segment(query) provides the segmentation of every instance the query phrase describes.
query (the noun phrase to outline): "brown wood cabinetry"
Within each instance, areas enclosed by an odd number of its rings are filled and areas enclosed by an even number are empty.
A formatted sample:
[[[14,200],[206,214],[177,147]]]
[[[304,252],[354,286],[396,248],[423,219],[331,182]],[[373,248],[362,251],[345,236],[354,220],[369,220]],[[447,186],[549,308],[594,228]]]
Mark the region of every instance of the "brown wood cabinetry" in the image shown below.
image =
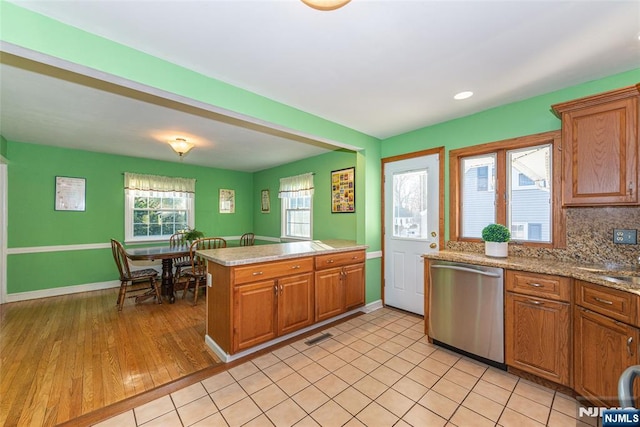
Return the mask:
[[[566,386],[571,386],[571,326],[570,303],[571,284],[569,278],[507,270],[505,277],[506,298],[505,303],[505,356],[507,365],[536,375]]]
[[[638,108],[639,90],[637,85],[551,106],[562,119],[562,153],[563,161],[562,198],[564,206],[623,205],[634,205],[640,202],[638,195],[638,157],[639,147],[638,124]]]
[[[337,315],[354,308],[364,305],[365,299],[364,289],[365,251],[352,251],[341,253],[316,256],[315,291],[316,308],[315,315],[315,321],[321,321]]]
[[[212,277],[212,284],[207,293],[207,334],[226,354],[233,354],[311,325],[363,305],[365,301],[365,250],[358,250],[283,260],[227,267],[209,260],[208,271]]]
[[[638,348],[639,331],[637,327],[637,296],[629,293],[609,288],[604,289],[596,285],[577,280],[575,284],[576,303],[574,307],[574,367],[575,373],[574,388],[577,393],[585,397],[594,404],[602,406],[618,406],[617,387],[620,374],[628,367],[639,363]],[[636,397],[639,389],[636,385]]]

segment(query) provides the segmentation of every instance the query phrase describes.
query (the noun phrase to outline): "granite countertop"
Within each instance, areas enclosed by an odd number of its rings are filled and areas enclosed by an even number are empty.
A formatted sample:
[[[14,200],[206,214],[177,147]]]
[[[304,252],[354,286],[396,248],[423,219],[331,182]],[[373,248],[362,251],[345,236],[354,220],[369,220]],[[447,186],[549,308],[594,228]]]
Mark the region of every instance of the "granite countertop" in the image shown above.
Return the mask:
[[[225,248],[197,251],[198,254],[211,261],[224,266],[234,266],[295,258],[355,250],[363,250],[369,246],[357,244],[355,241],[347,240],[315,240],[296,242]]]
[[[594,265],[536,258],[531,258],[511,256],[504,258],[489,257],[479,253],[461,252],[444,250],[426,254],[422,256],[428,259],[467,263],[515,270],[569,277],[629,292],[640,295],[640,279],[634,282],[622,280],[617,280],[611,277],[620,275],[640,277],[640,269],[631,266],[611,264]]]

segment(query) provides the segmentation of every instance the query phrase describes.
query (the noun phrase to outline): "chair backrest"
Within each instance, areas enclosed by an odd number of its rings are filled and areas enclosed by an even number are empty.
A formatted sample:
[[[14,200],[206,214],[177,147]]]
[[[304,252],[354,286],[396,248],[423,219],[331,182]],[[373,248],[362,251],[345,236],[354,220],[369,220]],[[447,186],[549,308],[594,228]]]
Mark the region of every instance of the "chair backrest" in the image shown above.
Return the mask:
[[[196,240],[191,244],[190,251],[193,272],[199,274],[204,274],[206,271],[206,259],[196,254],[196,250],[204,250],[211,249],[226,248],[227,244],[225,239],[217,237],[209,237]]]
[[[183,237],[185,233],[181,232],[178,232],[170,236],[169,242],[169,246],[172,247],[177,247],[182,246],[186,243],[183,241]]]
[[[240,246],[253,246],[255,243],[255,234],[253,233],[246,233],[241,236],[240,241]]]
[[[120,278],[121,281],[130,280],[131,276],[127,255],[125,250],[121,243],[111,238],[112,253],[119,272]]]

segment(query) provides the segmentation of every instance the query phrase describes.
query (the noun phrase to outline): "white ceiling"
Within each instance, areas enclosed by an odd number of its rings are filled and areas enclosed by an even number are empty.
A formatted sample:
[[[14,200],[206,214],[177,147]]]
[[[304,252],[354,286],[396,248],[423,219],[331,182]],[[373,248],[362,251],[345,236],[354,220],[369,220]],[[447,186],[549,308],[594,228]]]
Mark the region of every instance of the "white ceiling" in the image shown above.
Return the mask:
[[[210,0],[138,1],[82,0],[50,1],[13,0],[15,4],[231,84],[379,138],[383,138],[602,77],[640,67],[640,1],[572,0],[448,1],[354,0],[338,11],[322,12],[309,8],[298,0]],[[4,64],[0,70],[2,89],[2,135],[11,140],[54,144],[138,156],[176,160],[161,139],[173,132],[195,139],[197,146],[184,162],[239,170],[254,171],[323,152],[332,147],[325,144],[312,144],[287,135],[249,131],[196,114],[185,113],[168,106],[75,83]],[[462,90],[472,90],[476,94],[466,101],[453,101],[453,95]],[[256,160],[255,147],[262,147]]]

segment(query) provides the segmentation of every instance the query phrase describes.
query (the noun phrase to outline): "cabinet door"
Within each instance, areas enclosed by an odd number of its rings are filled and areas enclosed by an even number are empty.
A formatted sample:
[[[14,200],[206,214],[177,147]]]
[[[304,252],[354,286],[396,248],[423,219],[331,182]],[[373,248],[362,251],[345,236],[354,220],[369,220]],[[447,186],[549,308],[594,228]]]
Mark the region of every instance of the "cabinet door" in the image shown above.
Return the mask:
[[[365,301],[365,264],[356,264],[354,265],[343,267],[343,277],[345,293],[345,309],[348,310],[364,305]]]
[[[233,333],[234,339],[234,352],[271,340],[277,336],[276,322],[277,306],[276,284],[274,280],[270,280],[234,287],[234,329]]]
[[[277,280],[278,290],[278,335],[283,335],[312,324],[314,320],[314,313],[313,274],[308,272],[307,274],[299,275],[283,278]]]
[[[507,292],[505,308],[505,353],[507,365],[532,373],[560,384],[570,386],[570,307],[568,303],[559,302]]]
[[[563,205],[634,204],[638,204],[638,137],[637,98],[633,97],[569,111],[563,114]]]
[[[342,268],[334,268],[315,272],[315,300],[316,304],[315,309],[315,321],[318,322],[345,312],[345,295],[342,278]]]
[[[574,336],[574,367],[575,373],[574,388],[577,393],[587,398],[593,403],[600,406],[619,406],[617,387],[619,377],[627,367],[638,364],[638,340],[639,334],[637,329],[575,305],[574,312],[575,331]]]

